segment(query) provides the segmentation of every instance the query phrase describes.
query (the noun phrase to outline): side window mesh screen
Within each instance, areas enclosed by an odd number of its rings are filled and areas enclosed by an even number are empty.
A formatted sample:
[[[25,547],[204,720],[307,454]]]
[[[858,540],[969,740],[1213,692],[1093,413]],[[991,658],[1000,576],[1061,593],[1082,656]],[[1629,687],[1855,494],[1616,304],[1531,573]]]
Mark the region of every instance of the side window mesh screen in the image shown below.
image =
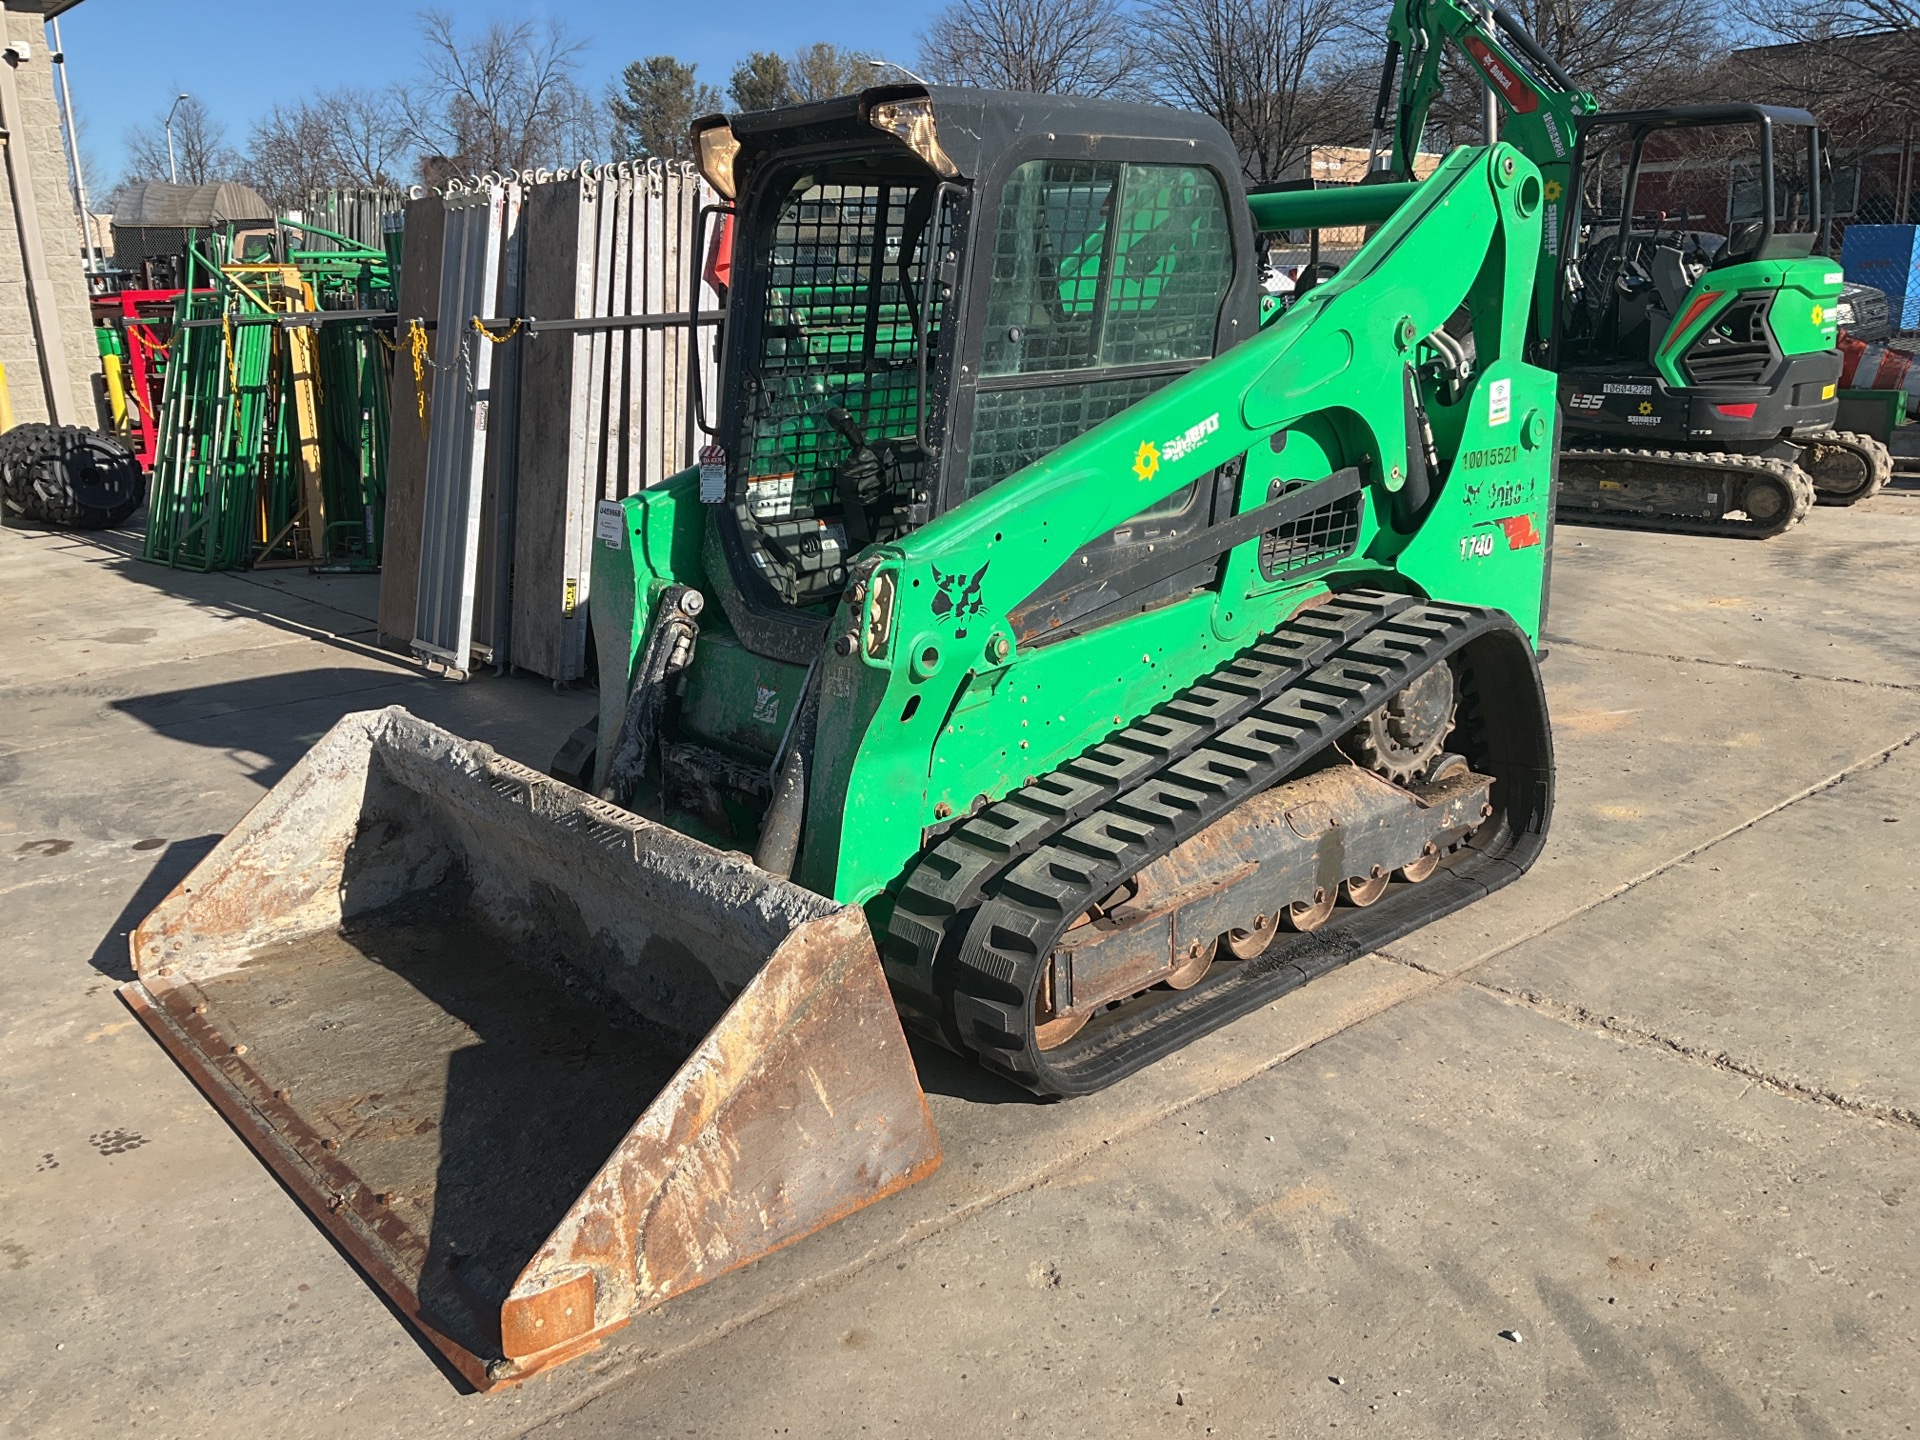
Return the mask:
[[[994,239],[982,363],[962,494],[969,498],[1054,450],[1212,356],[1220,311],[1233,277],[1233,238],[1218,178],[1202,166],[1035,159],[1016,167],[1003,193]],[[1148,372],[1103,380],[1098,372],[1119,366]],[[1185,492],[1168,503],[1169,513],[1186,507]],[[1058,384],[1024,379],[1058,374]]]
[[[1357,544],[1361,525],[1363,494],[1352,494],[1321,507],[1288,524],[1261,534],[1257,561],[1263,578],[1270,581],[1292,577],[1347,557]],[[1274,479],[1270,484],[1267,498],[1270,502],[1316,481]]]
[[[971,497],[1144,398],[1166,382],[1162,377],[1144,376],[1129,379],[1085,382],[1067,386],[981,392],[977,399],[964,493]]]

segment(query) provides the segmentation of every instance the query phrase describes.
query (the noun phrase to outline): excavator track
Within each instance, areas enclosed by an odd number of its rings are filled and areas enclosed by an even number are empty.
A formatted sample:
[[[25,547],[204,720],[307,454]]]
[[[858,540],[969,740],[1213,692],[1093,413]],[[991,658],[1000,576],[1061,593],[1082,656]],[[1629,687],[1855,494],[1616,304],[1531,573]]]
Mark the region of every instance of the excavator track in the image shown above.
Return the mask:
[[[1805,518],[1814,503],[1813,483],[1799,467],[1785,460],[1720,451],[1695,452],[1606,447],[1574,446],[1561,451],[1556,518],[1567,522],[1695,534],[1764,539],[1778,535]]]
[[[1310,608],[1125,730],[965,821],[923,852],[898,891],[882,955],[907,1023],[1043,1096],[1093,1092],[1314,978],[1517,879],[1539,854],[1551,805],[1551,743],[1537,668],[1525,636],[1501,612],[1355,591]],[[1146,877],[1186,876],[1185,902],[1161,905],[1175,965],[1067,1027],[1048,1015],[1055,954],[1146,902],[1138,892]],[[1449,744],[1460,756],[1423,796],[1391,785],[1341,758],[1334,744],[1389,699],[1438,666],[1451,667],[1458,698]],[[1260,833],[1287,839],[1311,813],[1322,813],[1304,893],[1284,892],[1286,859],[1256,863]],[[1342,834],[1338,817],[1366,812],[1377,831],[1399,835],[1404,859],[1381,851],[1366,875],[1342,848],[1368,829]],[[1230,921],[1205,903],[1228,886],[1264,898]],[[1260,804],[1270,810],[1225,845],[1209,840]],[[1300,934],[1274,923],[1290,910]]]
[[[1872,437],[1851,432],[1830,431],[1812,437],[1798,461],[1814,486],[1816,504],[1832,506],[1851,506],[1874,496],[1892,479],[1893,461],[1887,446]]]

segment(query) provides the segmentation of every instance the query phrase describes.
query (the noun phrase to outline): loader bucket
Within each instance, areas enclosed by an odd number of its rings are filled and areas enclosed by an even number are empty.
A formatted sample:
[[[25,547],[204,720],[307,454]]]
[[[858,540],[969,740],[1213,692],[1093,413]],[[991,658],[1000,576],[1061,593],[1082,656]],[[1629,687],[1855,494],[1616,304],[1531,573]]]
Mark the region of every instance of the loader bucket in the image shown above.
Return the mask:
[[[585,1350],[641,1312],[929,1175],[940,1159],[933,1128],[862,910],[837,904],[391,708],[343,718],[143,923],[131,940],[136,978],[121,995],[280,1179],[468,1381],[480,1388],[515,1381]]]

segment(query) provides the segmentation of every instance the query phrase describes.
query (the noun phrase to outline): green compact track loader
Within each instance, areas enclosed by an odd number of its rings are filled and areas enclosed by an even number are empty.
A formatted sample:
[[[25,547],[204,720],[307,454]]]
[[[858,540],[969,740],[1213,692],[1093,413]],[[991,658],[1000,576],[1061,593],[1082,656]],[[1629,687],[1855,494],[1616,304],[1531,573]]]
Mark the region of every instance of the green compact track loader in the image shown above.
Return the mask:
[[[551,780],[394,710],[345,719],[136,932],[130,1003],[301,1199],[475,1385],[508,1383],[576,1353],[641,1311],[918,1179],[939,1157],[902,1027],[1043,1096],[1083,1095],[1522,875],[1541,850],[1552,804],[1553,753],[1535,652],[1547,602],[1556,438],[1554,375],[1524,358],[1546,200],[1540,170],[1509,145],[1456,151],[1427,181],[1248,199],[1229,137],[1211,120],[1145,105],[903,86],[695,127],[732,244],[723,349],[702,464],[605,505],[589,590],[601,693],[599,721]],[[1377,227],[1351,264],[1262,329],[1255,231],[1316,224]]]
[[[1505,7],[1462,0],[1396,0],[1375,118],[1382,179],[1407,173],[1442,85],[1442,60],[1451,55],[1486,84],[1493,126],[1541,168],[1546,207],[1528,356],[1557,373],[1564,428],[1558,502],[1563,519],[1764,539],[1803,519],[1812,503],[1851,505],[1876,493],[1891,477],[1891,457],[1881,441],[1835,429],[1841,363],[1836,334],[1843,275],[1838,261],[1821,253],[1830,221],[1823,138],[1814,116],[1803,110],[1749,103],[1601,113]],[[1709,216],[1725,218],[1725,233],[1691,227]]]

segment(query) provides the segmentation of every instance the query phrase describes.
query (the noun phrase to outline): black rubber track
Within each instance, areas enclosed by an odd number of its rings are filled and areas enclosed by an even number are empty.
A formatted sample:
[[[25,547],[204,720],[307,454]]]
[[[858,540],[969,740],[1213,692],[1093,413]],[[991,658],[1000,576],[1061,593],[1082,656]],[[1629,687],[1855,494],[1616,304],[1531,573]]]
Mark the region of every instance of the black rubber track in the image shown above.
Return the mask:
[[[1892,456],[1886,445],[1869,436],[1850,432],[1831,431],[1814,436],[1808,441],[1808,449],[1829,446],[1853,452],[1861,458],[1867,477],[1863,484],[1851,490],[1822,489],[1819,483],[1820,468],[1817,463],[1806,468],[1815,489],[1815,504],[1830,506],[1851,506],[1878,494],[1890,482],[1893,472]]]
[[[938,841],[917,863],[899,894],[883,951],[902,1013],[912,1025],[1044,1096],[1086,1093],[1102,1088],[1313,978],[1491,892],[1525,872],[1542,846],[1552,802],[1551,744],[1537,667],[1525,635],[1501,612],[1376,593],[1349,593],[1303,613],[1131,727],[971,819]],[[1463,697],[1454,747],[1494,779],[1495,814],[1466,847],[1420,886],[1397,885],[1375,907],[1342,910],[1319,932],[1281,936],[1255,961],[1218,963],[1192,990],[1153,989],[1095,1018],[1072,1042],[1042,1053],[1032,1041],[1033,998],[1056,939],[1088,904],[1252,795],[1300,771],[1401,686],[1449,659],[1459,660]]]
[[[1805,519],[1814,502],[1813,486],[1804,472],[1787,460],[1718,451],[1673,451],[1575,445],[1562,451],[1555,515],[1558,521],[1596,526],[1755,539],[1772,538]],[[1762,525],[1746,520],[1711,519],[1627,510],[1593,509],[1583,482],[1611,477],[1622,464],[1641,470],[1663,470],[1682,483],[1706,485],[1767,474],[1785,484],[1793,498],[1790,507],[1776,520]]]

